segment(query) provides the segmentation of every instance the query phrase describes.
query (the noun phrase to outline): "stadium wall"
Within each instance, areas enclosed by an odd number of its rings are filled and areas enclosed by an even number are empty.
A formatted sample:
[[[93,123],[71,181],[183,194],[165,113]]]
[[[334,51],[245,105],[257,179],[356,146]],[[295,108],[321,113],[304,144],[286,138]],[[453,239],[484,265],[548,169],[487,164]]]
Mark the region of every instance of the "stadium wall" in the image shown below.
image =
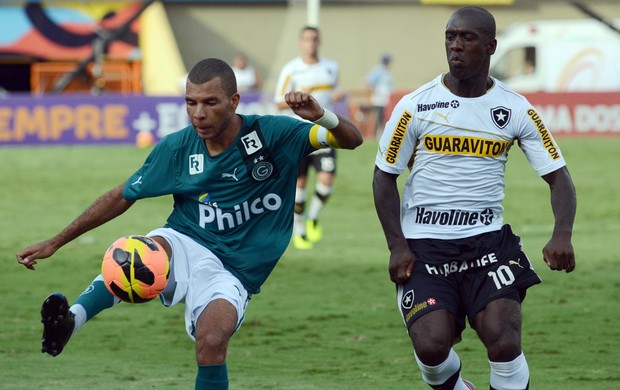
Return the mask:
[[[412,1],[398,4],[354,3],[344,1],[340,3],[324,2],[320,16],[320,25],[322,36],[321,54],[336,60],[341,64],[341,86],[347,90],[363,90],[365,75],[379,60],[382,53],[391,53],[394,57],[392,70],[399,90],[410,91],[446,69],[443,35],[444,26],[456,6],[424,6]],[[185,65],[187,69],[204,57],[217,57],[230,61],[236,52],[244,52],[263,77],[263,91],[273,91],[279,71],[284,64],[299,53],[298,32],[306,22],[306,7],[304,2],[291,2],[291,5],[221,5],[188,3],[184,4],[166,3],[165,7]],[[545,19],[579,19],[588,17],[568,2],[520,0],[511,6],[487,6],[495,16],[499,33],[514,23],[526,20]],[[620,1],[600,1],[587,1],[589,7],[598,14],[611,18],[620,17]]]

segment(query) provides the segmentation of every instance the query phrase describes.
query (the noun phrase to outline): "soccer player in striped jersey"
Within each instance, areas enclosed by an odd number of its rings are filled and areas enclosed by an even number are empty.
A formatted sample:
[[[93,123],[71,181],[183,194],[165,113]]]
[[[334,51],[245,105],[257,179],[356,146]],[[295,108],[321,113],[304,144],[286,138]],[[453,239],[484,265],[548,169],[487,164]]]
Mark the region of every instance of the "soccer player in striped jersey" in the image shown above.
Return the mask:
[[[490,58],[496,48],[494,17],[481,7],[465,7],[455,11],[449,19],[445,32],[445,45],[449,70],[401,99],[395,108],[380,141],[373,182],[376,210],[384,231],[390,252],[389,270],[391,279],[397,286],[397,301],[414,348],[415,357],[425,382],[435,389],[473,390],[473,384],[460,378],[461,362],[452,346],[459,341],[467,320],[486,347],[490,368],[490,389],[527,389],[529,385],[529,369],[521,345],[521,304],[529,287],[542,282],[522,249],[521,240],[502,219],[505,165],[510,148],[516,141],[536,172],[549,186],[555,225],[550,239],[543,249],[543,260],[553,270],[574,271],[575,259],[571,238],[576,208],[575,188],[559,147],[533,106],[523,97],[489,75]],[[409,168],[410,172],[400,200],[396,178]]]
[[[286,64],[281,70],[276,87],[275,100],[277,108],[291,112],[284,98],[287,92],[299,90],[310,93],[324,107],[331,110],[335,101],[341,100],[344,96],[338,89],[339,65],[334,61],[319,55],[320,38],[318,28],[306,26],[301,30],[299,38],[301,54]],[[322,227],[318,219],[324,206],[334,189],[334,180],[336,172],[336,152],[334,148],[327,148],[316,151],[304,159],[299,168],[295,201],[295,217],[293,237],[293,246],[298,249],[309,249],[322,238]],[[312,197],[306,214],[306,205],[307,193],[306,186],[310,167],[314,168],[316,175],[315,193]]]
[[[139,199],[173,194],[174,206],[165,225],[147,234],[162,245],[171,260],[171,270],[168,284],[160,296],[165,307],[185,301],[185,322],[188,335],[195,341],[197,365],[196,389],[228,389],[228,373],[225,360],[229,340],[243,321],[247,304],[252,294],[256,294],[288,246],[292,232],[295,186],[299,162],[309,153],[328,146],[353,150],[363,142],[360,132],[351,122],[322,107],[310,94],[290,91],[285,98],[287,105],[304,121],[285,116],[238,115],[236,111],[240,99],[233,71],[229,65],[219,59],[205,59],[195,65],[187,76],[185,100],[191,125],[160,140],[139,169],[125,182],[103,195],[67,227],[50,239],[32,245],[17,253],[17,262],[33,270],[38,260],[49,257],[68,242],[122,214]],[[43,302],[42,319],[44,326],[42,350],[54,356],[58,355],[74,332],[99,312],[120,302],[108,292],[99,275],[70,308],[65,297],[57,292]]]

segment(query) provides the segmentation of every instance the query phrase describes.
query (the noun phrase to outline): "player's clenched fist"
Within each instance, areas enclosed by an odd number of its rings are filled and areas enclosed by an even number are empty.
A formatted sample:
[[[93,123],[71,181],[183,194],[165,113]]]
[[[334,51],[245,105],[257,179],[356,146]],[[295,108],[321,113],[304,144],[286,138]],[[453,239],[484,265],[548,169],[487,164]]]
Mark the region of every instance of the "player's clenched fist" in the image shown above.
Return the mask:
[[[293,110],[293,112],[302,118],[311,121],[317,120],[323,116],[324,110],[315,99],[309,93],[296,91],[294,92],[288,92],[285,96],[285,101],[289,107]]]

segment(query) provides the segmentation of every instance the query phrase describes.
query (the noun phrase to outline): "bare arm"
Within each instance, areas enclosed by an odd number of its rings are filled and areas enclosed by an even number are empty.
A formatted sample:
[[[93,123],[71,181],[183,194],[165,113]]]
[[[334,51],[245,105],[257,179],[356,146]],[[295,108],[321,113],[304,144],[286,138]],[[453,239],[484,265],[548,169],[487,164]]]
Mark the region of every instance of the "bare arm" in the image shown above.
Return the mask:
[[[319,119],[324,115],[325,111],[315,99],[310,94],[302,92],[290,92],[285,95],[285,102],[293,111],[297,115],[302,118],[313,122]],[[353,149],[362,144],[363,140],[361,133],[357,127],[350,121],[338,115],[339,123],[335,128],[328,130],[335,138],[341,148],[346,149]]]
[[[376,211],[384,232],[390,253],[390,258],[389,271],[391,280],[395,283],[402,284],[410,278],[415,261],[415,257],[411,251],[405,238],[402,231],[400,219],[400,197],[397,184],[397,175],[387,173],[375,167],[373,178],[373,193]]]
[[[29,246],[17,253],[17,261],[29,269],[34,270],[36,263],[36,259],[42,259],[52,256],[58,249],[86,232],[95,228],[111,220],[125,212],[134,202],[127,201],[122,196],[124,183],[109,191],[100,197],[79,216],[58,234],[49,239]]]
[[[574,220],[576,212],[576,194],[574,184],[566,166],[544,176],[543,179],[549,184],[551,196],[551,204],[553,213],[555,218],[554,229],[550,240],[543,249],[543,258],[552,270],[566,270],[566,272],[572,272],[575,268],[575,256],[571,241]]]

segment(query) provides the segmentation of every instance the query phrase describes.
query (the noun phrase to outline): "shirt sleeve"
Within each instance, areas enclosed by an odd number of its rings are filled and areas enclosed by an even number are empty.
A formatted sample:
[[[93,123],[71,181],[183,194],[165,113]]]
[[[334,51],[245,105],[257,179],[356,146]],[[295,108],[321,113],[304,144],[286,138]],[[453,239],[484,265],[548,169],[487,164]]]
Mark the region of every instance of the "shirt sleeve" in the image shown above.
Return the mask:
[[[376,157],[375,163],[377,167],[387,173],[396,174],[401,174],[407,167],[416,146],[416,140],[413,129],[414,120],[411,107],[411,103],[407,99],[403,98],[395,107],[389,120],[386,124],[385,129],[379,143],[379,148]]]
[[[523,122],[523,130],[518,138],[519,146],[523,151],[528,161],[538,175],[542,176],[552,172],[566,165],[564,158],[558,145],[551,133],[546,127],[541,118],[534,108],[530,107],[526,109],[526,112]]]
[[[292,77],[292,73],[288,64],[287,63],[280,73],[276,87],[275,91],[274,100],[276,104],[281,103],[285,101],[284,97],[286,93],[293,90]]]
[[[177,167],[175,154],[171,149],[169,145],[164,139],[159,142],[154,148],[149,155],[142,166],[132,175],[128,179],[123,190],[123,196],[126,200],[133,201],[140,199],[171,194],[173,193],[177,183]]]

